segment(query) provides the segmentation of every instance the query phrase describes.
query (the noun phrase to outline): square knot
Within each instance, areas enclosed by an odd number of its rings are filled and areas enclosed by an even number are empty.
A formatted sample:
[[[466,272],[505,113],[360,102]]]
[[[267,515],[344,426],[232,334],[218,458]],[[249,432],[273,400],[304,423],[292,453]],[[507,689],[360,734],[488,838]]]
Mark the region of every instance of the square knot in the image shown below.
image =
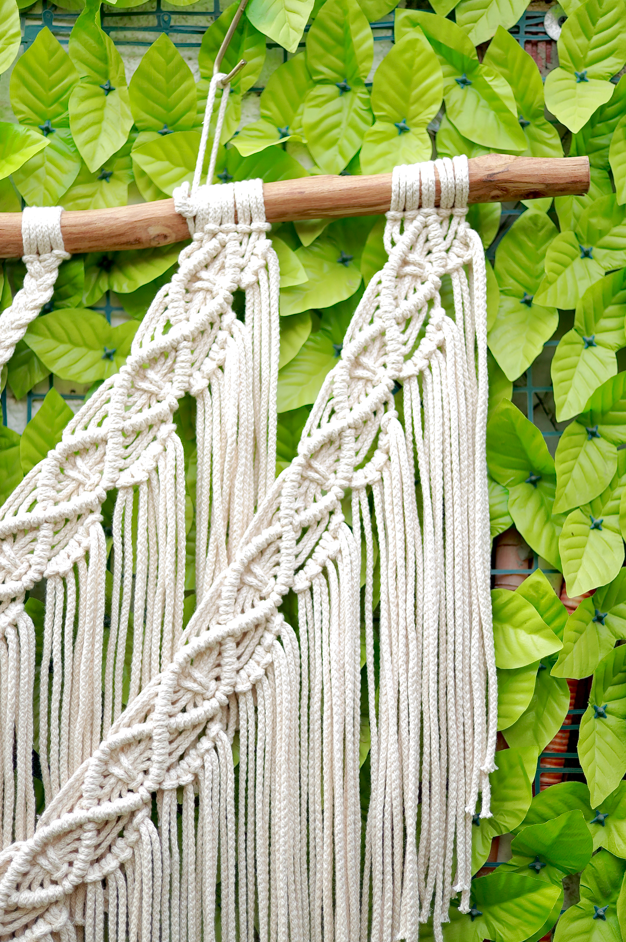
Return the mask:
[[[325,488],[329,481],[329,477],[328,473],[324,467],[312,457],[309,458],[303,469],[303,474],[307,477],[314,483],[316,483]]]

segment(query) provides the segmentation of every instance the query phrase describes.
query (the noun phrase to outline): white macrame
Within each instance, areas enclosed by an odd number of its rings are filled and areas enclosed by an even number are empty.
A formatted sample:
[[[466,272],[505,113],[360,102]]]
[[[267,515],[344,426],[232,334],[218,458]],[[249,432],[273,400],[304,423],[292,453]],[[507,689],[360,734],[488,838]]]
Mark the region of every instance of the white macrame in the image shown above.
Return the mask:
[[[51,299],[60,264],[71,256],[65,251],[61,230],[60,220],[62,207],[27,207],[22,214],[23,261],[27,270],[22,287],[16,294],[10,307],[2,314],[0,336],[0,369],[9,361],[19,340],[23,337],[29,325]]]
[[[212,188],[179,204],[202,221],[171,285],[159,293],[135,340],[129,363],[83,407],[56,450],[30,475],[6,504],[0,520],[0,558],[5,570],[2,678],[17,677],[19,650],[9,640],[22,628],[24,591],[45,575],[49,581],[42,677],[51,662],[75,663],[79,692],[63,713],[64,693],[53,671],[52,712],[70,721],[49,739],[64,761],[46,786],[51,799],[32,836],[27,829],[0,856],[0,936],[32,940],[84,940],[214,940],[218,922],[222,939],[265,942],[418,939],[419,924],[432,916],[437,941],[452,897],[460,892],[460,911],[469,911],[472,813],[487,817],[496,738],[497,697],[489,589],[489,530],[485,454],[487,399],[485,266],[480,238],[467,225],[468,167],[465,157],[396,169],[385,241],[390,260],[369,284],[305,427],[296,458],[273,484],[276,262],[265,236],[259,183]],[[131,606],[133,502],[139,501],[138,548],[134,619],[147,598],[141,677],[125,711],[120,713],[120,654],[107,665],[100,745],[98,646],[102,638],[104,545],[98,509],[110,487],[117,487],[111,632],[121,652]],[[198,604],[187,629],[180,635],[183,537],[181,451],[171,420],[178,399],[188,388],[198,397]],[[362,867],[359,773],[361,631],[365,637],[371,736],[371,796]],[[246,328],[237,322],[229,305],[236,285],[247,290]],[[279,610],[290,588],[298,597],[298,633]],[[451,280],[455,314],[445,314],[440,295],[444,275]],[[441,184],[441,209],[434,208],[436,168]],[[30,652],[21,671],[27,681],[35,658]],[[232,747],[238,730],[239,763],[235,768]],[[402,421],[394,400],[402,385]],[[376,627],[373,614],[379,590],[380,616]]]

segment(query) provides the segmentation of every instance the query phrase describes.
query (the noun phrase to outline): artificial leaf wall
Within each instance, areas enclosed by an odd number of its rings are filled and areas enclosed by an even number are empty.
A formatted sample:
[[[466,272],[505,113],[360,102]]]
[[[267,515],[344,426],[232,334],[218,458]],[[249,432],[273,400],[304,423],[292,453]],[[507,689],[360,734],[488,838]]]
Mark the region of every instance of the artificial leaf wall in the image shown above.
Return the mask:
[[[556,942],[626,939],[626,753],[624,749],[626,604],[624,537],[626,533],[626,81],[626,5],[624,0],[562,0],[563,20],[558,43],[537,32],[545,11],[522,0],[421,0],[398,7],[394,0],[250,0],[221,66],[226,73],[244,58],[228,98],[213,184],[260,177],[266,182],[327,173],[388,173],[396,164],[462,154],[473,157],[494,151],[539,157],[588,155],[592,179],[588,194],[472,207],[468,215],[487,252],[490,407],[487,443],[490,513],[497,584],[492,597],[498,680],[499,769],[490,775],[493,817],[475,816],[471,829],[475,873],[470,914],[460,913],[454,900],[444,942],[538,942],[553,931]],[[0,211],[17,212],[24,205],[62,205],[69,211],[164,199],[194,173],[208,88],[218,49],[232,22],[237,3],[222,3],[218,16],[198,12],[194,0],[173,0],[169,7],[193,14],[184,25],[133,0],[100,6],[93,0],[63,0],[67,16],[48,6],[45,25],[30,1],[0,0],[0,71],[8,97],[0,113]],[[29,328],[2,376],[5,425],[0,426],[0,500],[9,499],[31,468],[59,441],[78,398],[119,370],[151,301],[174,272],[180,245],[139,252],[90,253],[62,263],[52,299]],[[313,220],[277,225],[272,233],[281,268],[277,474],[292,461],[313,402],[340,353],[346,329],[366,285],[384,263],[384,216],[339,221]],[[195,464],[193,401],[183,401],[177,419],[185,454],[188,493],[186,618],[195,606],[194,546]],[[503,589],[498,560],[500,542],[515,529],[534,561]],[[154,29],[146,48],[125,46],[117,17],[129,9]],[[6,307],[25,277],[22,265],[9,261],[0,272],[0,307]],[[568,750],[550,788],[537,789],[539,755]],[[366,769],[371,734],[364,704],[361,728],[361,759]],[[582,711],[579,738],[567,732],[571,705]],[[564,895],[564,884],[580,873],[580,899]],[[444,278],[441,303],[449,308],[453,285]],[[20,47],[20,11],[27,12],[25,43]],[[25,604],[40,619],[41,602],[33,596]],[[365,785],[361,797],[364,815],[370,795]],[[419,939],[434,938],[426,924]]]

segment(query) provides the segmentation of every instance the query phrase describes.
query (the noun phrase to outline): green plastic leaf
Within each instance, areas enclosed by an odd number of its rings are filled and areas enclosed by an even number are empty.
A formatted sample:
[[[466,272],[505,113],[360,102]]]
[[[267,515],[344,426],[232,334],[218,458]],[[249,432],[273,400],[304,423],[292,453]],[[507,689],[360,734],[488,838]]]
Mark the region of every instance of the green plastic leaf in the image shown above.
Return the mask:
[[[463,915],[452,909],[450,929],[446,929],[445,936],[446,942],[482,942],[487,938],[501,942],[508,940],[526,940],[545,924],[560,895],[560,888],[552,884],[537,881],[531,876],[496,871],[492,875],[473,880],[471,897],[472,909],[478,911],[479,916]]]
[[[5,178],[0,181],[0,211],[5,212],[20,212],[22,205],[18,194],[10,179]]]
[[[597,589],[592,598],[585,598],[569,617],[563,639],[563,648],[551,673],[557,677],[580,678],[590,676],[595,670],[598,664],[613,648],[617,640],[626,640],[626,569],[621,569],[616,578],[608,585]]]
[[[48,140],[41,134],[27,127],[7,122],[0,122],[0,179],[5,178],[17,170],[32,157],[48,145]]]
[[[396,10],[395,33],[397,41],[417,26],[421,28],[439,59],[443,74],[446,111],[449,118],[461,134],[468,139],[489,149],[523,152],[528,145],[519,122],[516,103],[510,86],[498,72],[488,66],[480,65],[474,47],[464,30],[447,18],[415,10]]]
[[[552,584],[541,570],[537,569],[530,576],[526,577],[516,590],[516,594],[527,600],[536,610],[543,620],[547,623],[558,638],[562,640],[568,618],[567,610],[556,593]]]
[[[352,79],[349,91],[344,92],[334,84],[320,84],[309,92],[305,101],[303,116],[303,126],[308,148],[317,164],[324,172],[335,174],[341,172],[360,148],[366,131],[372,123],[369,94],[363,82],[358,79]]]
[[[589,705],[581,720],[578,749],[579,757],[589,787],[592,806],[598,805],[617,788],[626,771],[626,742],[623,735],[623,728],[626,717],[626,646],[620,646],[611,651],[599,664],[595,673],[589,697]]]
[[[579,810],[587,821],[592,813],[590,804],[588,786],[580,782],[562,782],[541,791],[534,797],[528,812],[522,824],[522,828],[541,823],[547,822],[571,810]],[[595,831],[600,832],[599,826]]]
[[[565,875],[575,873],[584,869],[590,861],[593,850],[593,842],[583,815],[580,810],[574,809],[560,815],[552,820],[523,828],[514,839],[511,846],[513,857],[507,867],[513,866],[526,870],[530,869],[534,871],[538,879],[559,883]],[[536,863],[545,865],[537,868]]]
[[[620,942],[622,937],[617,912],[617,902],[626,869],[626,864],[605,851],[600,851],[591,861],[581,875],[580,890],[580,902],[566,910],[559,920],[554,937],[554,942]]]
[[[507,670],[498,668],[498,730],[506,730],[514,724],[526,710],[532,698],[537,678],[537,661],[522,667]]]
[[[278,417],[277,430],[277,474],[288,466],[296,455],[298,446],[303,429],[310,412],[310,407],[305,406],[298,409],[281,413]]]
[[[614,88],[611,99],[594,113],[585,126],[577,133],[573,135],[570,148],[570,156],[588,155],[592,169],[608,171],[610,166],[610,145],[617,125],[623,116],[626,105],[626,77],[622,77]]]
[[[436,141],[437,155],[452,157],[464,154],[468,157],[482,156],[489,153],[489,149],[473,142],[463,136],[450,120],[446,113],[442,118],[436,137]]]
[[[509,745],[520,747],[533,746],[539,753],[551,742],[565,720],[570,700],[569,688],[566,680],[551,676],[547,666],[541,663],[536,676],[536,685],[530,702],[526,710],[520,718],[506,730],[506,738]]]
[[[361,270],[365,284],[368,284],[372,277],[382,269],[388,258],[383,241],[383,236],[386,220],[384,217],[378,220],[371,229],[365,244],[361,258]]]
[[[74,140],[89,170],[95,172],[124,144],[128,137],[133,121],[122,59],[111,38],[85,12],[77,21],[72,31],[69,46],[70,55],[81,76],[80,82],[73,88],[69,101],[70,126]]]
[[[545,255],[550,244],[557,234],[555,226],[545,213],[531,211],[525,213],[517,220],[497,246],[495,272],[500,289],[500,300],[496,320],[489,333],[488,340],[490,350],[509,379],[514,381],[522,374],[540,353],[544,344],[553,334],[558,324],[558,315],[555,307],[544,307],[535,303],[534,297],[543,276]]]
[[[489,396],[488,415],[490,415],[499,403],[504,399],[510,399],[513,394],[513,384],[504,374],[498,365],[489,348],[487,351],[487,368],[489,375]]]
[[[176,264],[154,280],[138,288],[132,292],[124,294],[121,300],[126,313],[137,320],[143,319],[159,289],[171,281],[173,275],[177,269]]]
[[[60,378],[83,383],[90,383],[109,377],[118,371],[128,356],[133,338],[138,326],[136,322],[130,321],[112,328],[103,316],[87,309],[63,309],[36,319],[29,327],[24,338],[26,342],[49,369]]]
[[[175,188],[183,183],[192,181],[200,142],[200,132],[195,131],[181,131],[142,143],[133,148],[132,159],[164,193],[171,196]]]
[[[312,322],[310,312],[307,311],[280,319],[280,347],[279,370],[295,357],[311,333]]]
[[[591,78],[581,81],[577,80],[574,74],[560,67],[549,73],[545,85],[546,105],[559,121],[573,132],[580,131],[594,111],[611,99],[613,88],[610,82]]]
[[[626,429],[624,425],[626,414],[626,374],[621,373],[603,383],[592,395],[586,405],[585,412],[580,415],[578,420],[581,424],[595,428],[597,424],[600,436],[615,444],[622,444],[626,442]]]
[[[557,474],[557,488],[554,507],[556,512],[566,512],[599,496],[609,486],[617,467],[617,453],[614,445],[600,434],[595,425],[586,427],[577,421],[566,428],[558,444],[555,459]]]
[[[535,297],[535,301],[542,305],[567,309],[574,308],[588,287],[598,281],[604,273],[604,266],[592,255],[588,254],[589,246],[581,244],[576,234],[572,232],[560,232],[548,247],[545,263],[545,277],[541,284]]]
[[[412,163],[431,158],[432,144],[426,128],[440,108],[443,92],[441,69],[437,59],[421,30],[416,29],[393,46],[376,71],[372,93],[372,107],[377,121],[366,132],[360,158],[363,173],[389,172],[396,164]]]
[[[15,0],[0,0],[0,73],[4,72],[13,62],[18,53],[21,40],[21,34],[19,10]]]
[[[564,575],[567,582],[567,590],[570,597],[576,597],[614,578],[622,565],[623,561],[624,548],[617,515],[595,518],[593,512],[594,508],[593,503],[584,505],[570,514],[564,524],[559,543]],[[602,530],[592,529],[595,519],[603,519]],[[602,513],[601,505],[595,512]]]
[[[243,94],[256,83],[264,64],[266,51],[265,36],[256,28],[248,17],[244,15],[239,22],[227,48],[220,67],[222,72],[228,74],[242,59],[246,61],[246,66],[232,79],[232,88]],[[202,77],[209,80],[212,75],[215,58],[237,9],[238,4],[232,3],[204,33],[199,53],[198,64]]]
[[[622,0],[586,0],[566,19],[558,43],[560,67],[551,72],[546,79],[546,104],[550,111],[573,132],[578,132],[597,109],[611,99],[613,87],[607,80],[621,69],[626,58],[626,37],[623,30],[623,22],[626,15],[626,7]]]
[[[530,471],[548,477],[554,477],[554,464],[539,430],[510,402],[503,401],[493,413],[488,426],[487,439],[487,453],[490,472],[498,482],[509,488],[526,483],[530,487],[541,482],[526,482]]]
[[[50,371],[22,339],[17,344],[14,352],[8,364],[8,383],[16,399],[21,399],[35,386],[49,375]]]
[[[165,136],[168,131],[190,131],[194,124],[196,105],[196,87],[191,70],[167,35],[163,32],[144,55],[130,82],[129,88],[130,104],[134,121],[139,130],[160,132]]]
[[[471,228],[478,232],[485,249],[489,248],[499,230],[501,215],[501,203],[482,203],[480,204],[473,204],[469,208],[467,218]],[[493,274],[493,269],[489,265],[488,278],[490,273]]]
[[[598,497],[569,514],[564,524],[559,542],[568,595],[572,598],[581,595],[601,585],[606,585],[616,577],[624,561],[624,547],[620,529],[620,501],[626,479],[626,454],[621,450],[618,454],[618,470],[609,487]]]
[[[437,58],[421,30],[417,27],[395,44],[376,71],[372,91],[372,108],[378,120],[405,122],[412,127],[417,126],[425,128],[439,110],[443,93],[441,69]],[[398,130],[398,137],[409,132]]]
[[[14,183],[28,206],[56,206],[75,181],[80,170],[82,161],[68,129],[59,128],[47,138],[47,146],[32,157],[12,174]]]
[[[245,157],[241,156],[235,148],[229,148],[223,151],[226,160],[218,161],[218,179],[226,182],[259,178],[266,182],[298,178],[308,176],[307,172],[301,164],[286,152],[279,148],[268,150]]]
[[[14,431],[4,426],[0,426],[0,505],[2,505],[22,480],[23,475],[20,457],[20,435]]]
[[[81,210],[107,208],[127,204],[129,184],[132,180],[131,158],[126,155],[114,155],[99,169],[92,173],[83,162],[73,183],[62,198],[63,207],[68,210]]]
[[[311,334],[295,357],[278,372],[277,407],[279,413],[291,411],[314,402],[327,375],[337,362],[338,354],[330,338],[325,332],[319,331]]]
[[[138,251],[132,250],[114,253],[89,253],[85,259],[84,296],[85,304],[94,305],[106,291],[111,290],[124,295],[132,293],[158,278],[171,269],[177,260],[181,249],[181,244],[173,244]]]
[[[371,67],[373,56],[373,36],[367,19],[356,0],[326,0],[312,25],[307,37],[306,51],[307,63],[312,79],[316,82],[334,86],[345,81],[350,86],[366,79]]]
[[[554,157],[562,156],[562,145],[558,132],[545,117],[543,81],[537,65],[531,55],[525,51],[519,43],[503,25],[499,25],[483,60],[484,64],[498,72],[508,83],[513,91],[518,110],[519,121],[527,141],[527,152],[536,157]],[[537,206],[537,201],[533,201],[533,206]]]
[[[583,245],[592,248],[593,254],[600,264],[607,270],[623,266],[626,262],[626,209],[618,204],[615,195],[611,193],[599,198],[583,210],[578,220],[576,230]]]
[[[492,540],[498,535],[512,526],[513,522],[508,510],[508,490],[490,477],[488,478],[489,496],[490,534]]]
[[[22,470],[25,475],[42,460],[46,457],[49,451],[53,449],[61,439],[63,430],[73,416],[73,412],[56,390],[52,388],[47,394],[38,411],[27,425],[22,435],[20,445],[20,458]]]
[[[521,750],[513,748],[496,752],[496,771],[490,774],[491,800],[491,817],[483,817],[479,814],[473,818],[472,835],[472,871],[476,872],[488,857],[493,837],[511,831],[520,824],[526,814],[531,802],[532,791],[528,767],[529,755],[534,765],[537,756],[530,750]]]
[[[567,196],[557,197],[554,202],[562,232],[567,229],[575,230],[581,215],[593,202],[601,196],[605,196],[614,192],[608,170],[601,170],[590,166],[590,185],[587,194],[576,196]]]
[[[626,276],[623,270],[607,276],[588,288],[578,304],[574,329],[565,334],[555,352],[551,368],[557,412],[557,417],[560,421],[570,418],[583,410],[588,399],[599,386],[617,373],[616,351],[626,345],[626,337],[624,333],[624,319],[626,315]]]
[[[70,94],[79,77],[78,73],[64,49],[48,28],[44,27],[37,35],[35,40],[17,62],[11,74],[11,106],[20,123],[36,128],[44,124],[47,132],[53,139],[58,128],[69,128],[68,106]]]
[[[314,0],[252,0],[245,11],[250,22],[262,33],[292,53],[296,52],[313,6]]]
[[[261,118],[257,121],[246,125],[231,142],[244,157],[268,147],[293,138],[300,139],[301,116],[305,99],[313,85],[306,63],[305,54],[300,54],[284,63],[270,76],[260,99]]]
[[[622,0],[586,0],[565,20],[558,43],[559,61],[561,67],[571,72],[586,70],[588,78],[608,79],[620,71],[626,60],[626,36],[623,29],[623,24],[626,17],[626,6]],[[585,84],[584,80],[578,84]]]
[[[324,310],[321,328],[310,335],[297,354],[289,363],[279,371],[278,390],[277,395],[279,412],[285,412],[313,403],[328,373],[337,362],[346,330],[363,292],[359,289],[351,297]],[[350,222],[332,223],[331,229],[339,232],[343,226],[348,231],[354,220]]]
[[[491,594],[492,600],[496,665],[501,668],[510,669],[522,667],[542,659],[560,650],[563,644],[531,604],[519,594],[506,589],[494,589]],[[521,743],[518,745],[532,745],[529,743]]]
[[[96,172],[123,145],[127,138],[133,123],[127,87],[120,87],[106,96],[99,83],[84,78],[73,91],[70,101],[70,124],[72,135],[87,166],[92,172]]]
[[[281,291],[280,310],[281,315],[289,315],[313,308],[323,308],[348,298],[357,290],[361,280],[361,274],[350,252],[345,250],[328,230],[308,247],[299,249],[295,254],[306,274],[307,279],[304,283]]]
[[[280,269],[280,285],[281,289],[297,285],[301,285],[307,281],[307,275],[303,266],[296,253],[290,249],[282,239],[274,236],[272,239],[272,246],[278,257]]]
[[[554,463],[540,432],[509,400],[503,399],[492,411],[487,428],[487,454],[490,473],[496,481],[509,489],[509,511],[517,529],[536,552],[558,569],[560,561],[558,543],[560,521],[552,517],[552,512],[556,482]]]
[[[113,263],[108,273],[108,283],[110,289],[119,294],[124,294],[132,292],[143,285],[152,281],[171,268],[176,262],[183,246],[180,242],[175,244],[156,247],[139,251],[135,250],[124,251],[115,253]]]
[[[499,26],[507,30],[518,22],[526,8],[526,0],[461,0],[456,7],[456,22],[467,31],[472,42],[477,45],[493,37]]]
[[[622,206],[626,201],[626,116],[618,122],[613,135],[609,150],[609,161],[615,183],[617,200]]]
[[[535,796],[522,826],[546,822],[568,811],[576,810],[582,814],[592,838],[594,851],[605,847],[610,853],[622,858],[626,858],[626,782],[621,782],[615,791],[597,806],[592,807],[588,786],[581,782],[563,782],[544,790]]]

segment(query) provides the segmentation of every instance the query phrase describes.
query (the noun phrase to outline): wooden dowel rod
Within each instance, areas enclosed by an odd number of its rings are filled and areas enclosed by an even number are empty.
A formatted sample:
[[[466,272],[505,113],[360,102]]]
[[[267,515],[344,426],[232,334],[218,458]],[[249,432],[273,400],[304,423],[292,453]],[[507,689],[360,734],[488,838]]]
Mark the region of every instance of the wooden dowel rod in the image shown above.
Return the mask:
[[[173,199],[107,209],[67,212],[62,215],[62,229],[66,250],[71,253],[147,248],[183,241],[189,237],[186,220],[175,212]],[[381,214],[389,210],[391,193],[391,174],[366,176],[315,176],[264,184],[264,192],[267,220],[275,222]],[[533,158],[492,154],[470,159],[470,203],[479,203],[585,194],[589,188],[589,161],[587,157],[561,158]],[[17,257],[22,256],[21,213],[0,213],[0,257]]]

